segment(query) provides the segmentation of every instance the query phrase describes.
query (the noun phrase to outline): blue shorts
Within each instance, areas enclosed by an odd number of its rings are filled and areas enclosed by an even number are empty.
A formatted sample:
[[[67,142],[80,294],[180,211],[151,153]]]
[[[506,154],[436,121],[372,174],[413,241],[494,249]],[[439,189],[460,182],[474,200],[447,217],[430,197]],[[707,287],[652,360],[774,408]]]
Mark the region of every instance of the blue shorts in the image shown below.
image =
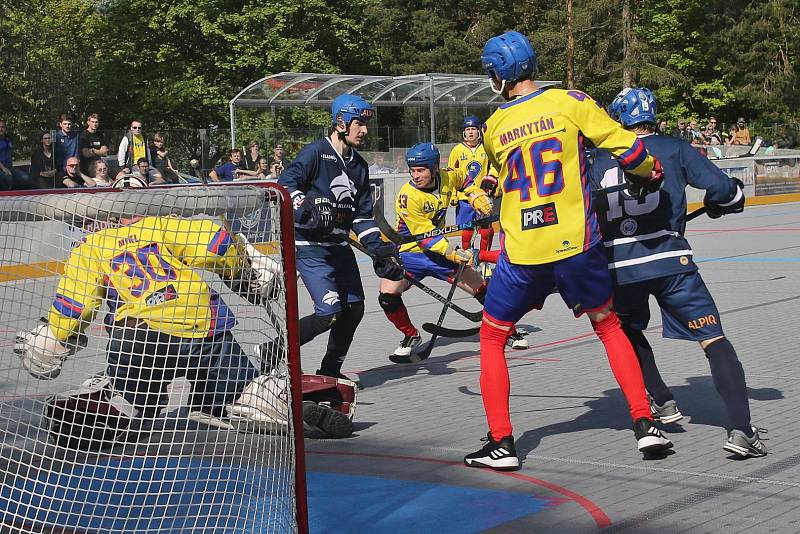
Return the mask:
[[[649,298],[652,294],[656,299],[661,310],[663,326],[663,337],[667,338],[697,341],[701,341],[724,335],[718,310],[699,272],[695,271],[619,286],[615,290],[614,307],[621,320],[627,325],[639,330],[647,329],[650,317]]]
[[[585,252],[556,262],[538,265],[519,265],[510,263],[505,253],[501,255],[488,287],[484,310],[489,316],[503,322],[516,323],[528,312],[533,309],[541,309],[547,296],[555,290],[559,292],[567,306],[572,309],[576,317],[584,313],[601,309],[610,303],[612,295],[612,282],[608,267],[608,259],[601,243]]]
[[[363,302],[365,298],[359,271],[353,251],[350,247],[336,247],[335,251],[321,257],[297,258],[297,269],[314,303],[315,314],[322,316],[330,315],[342,311],[342,300],[348,303]]]
[[[447,259],[439,254],[432,253],[428,254],[416,252],[408,252],[399,254],[406,270],[414,279],[420,281],[426,277],[431,276],[440,280],[451,281],[458,268],[457,264]]]
[[[462,224],[471,222],[477,218],[477,214],[468,201],[462,201],[459,201],[456,207],[456,224]]]

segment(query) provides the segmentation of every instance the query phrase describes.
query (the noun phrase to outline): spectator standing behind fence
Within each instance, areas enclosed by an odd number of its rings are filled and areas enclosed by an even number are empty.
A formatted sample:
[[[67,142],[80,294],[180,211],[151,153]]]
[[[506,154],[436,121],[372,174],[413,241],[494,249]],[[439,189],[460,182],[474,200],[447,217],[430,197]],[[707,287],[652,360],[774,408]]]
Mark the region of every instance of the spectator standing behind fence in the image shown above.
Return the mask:
[[[261,179],[271,179],[271,175],[269,167],[269,159],[265,156],[260,156],[257,162],[256,174],[256,178]]]
[[[122,139],[119,146],[117,157],[118,164],[120,168],[127,173],[130,172],[134,165],[139,159],[145,158],[151,163],[151,159],[150,149],[143,131],[143,126],[141,120],[135,119],[130,122],[129,130]]]
[[[258,162],[260,158],[259,145],[256,140],[250,140],[247,144],[246,150],[243,150],[243,157],[242,168],[252,171],[258,171]]]
[[[60,115],[58,125],[60,130],[56,132],[54,140],[55,148],[54,146],[55,153],[56,169],[60,171],[64,171],[66,162],[68,158],[73,157],[80,159],[79,140],[79,136],[77,131],[73,131],[73,125],[72,121],[67,114]]]
[[[232,149],[229,153],[229,161],[214,168],[209,174],[210,180],[217,182],[222,181],[224,182],[233,181],[238,178],[241,170],[241,164],[242,154],[240,149]]]
[[[380,152],[375,155],[374,163],[370,166],[368,170],[370,175],[385,174],[395,172],[393,169],[385,164],[385,154]]]
[[[658,123],[657,135],[670,135],[668,121],[663,119]]]
[[[41,132],[40,139],[38,145],[33,150],[31,158],[30,173],[31,177],[35,182],[37,188],[42,189],[52,189],[60,186],[56,186],[56,173],[53,150],[52,135],[50,132]]]
[[[169,152],[165,144],[165,138],[161,132],[156,132],[153,136],[153,146],[151,147],[150,160],[152,167],[160,174],[166,183],[179,183],[179,173],[169,157]]]
[[[60,188],[70,188],[91,187],[95,185],[95,183],[91,177],[81,174],[79,166],[79,159],[75,156],[67,158],[65,165],[65,169],[59,172],[57,186]]]
[[[735,126],[735,132],[732,132],[732,139],[731,144],[736,145],[746,145],[748,146],[752,144],[751,135],[749,130],[743,117],[739,117]]]
[[[704,137],[706,144],[711,145],[722,145],[722,138],[720,134],[717,130],[717,120],[714,116],[710,117],[704,133]]]
[[[703,135],[703,131],[699,127],[697,120],[692,119],[689,125],[689,129],[691,137],[691,144],[705,145],[705,139]]]
[[[13,143],[7,132],[7,125],[4,120],[0,120],[0,189],[4,190],[19,189],[30,189],[35,187],[33,181],[28,174],[20,169],[15,169],[13,165]]]
[[[273,150],[273,154],[272,159],[270,163],[270,174],[271,178],[276,179],[283,172],[285,165],[284,159],[285,155],[284,147],[280,144],[277,144]]]
[[[94,175],[95,162],[108,155],[109,149],[103,135],[99,130],[100,120],[97,113],[92,113],[87,117],[86,130],[81,132],[79,141],[80,157],[80,169],[83,174],[93,177]]]
[[[685,119],[679,119],[677,123],[677,127],[672,131],[672,136],[679,138],[690,143],[692,139],[690,130],[687,128],[687,124]]]

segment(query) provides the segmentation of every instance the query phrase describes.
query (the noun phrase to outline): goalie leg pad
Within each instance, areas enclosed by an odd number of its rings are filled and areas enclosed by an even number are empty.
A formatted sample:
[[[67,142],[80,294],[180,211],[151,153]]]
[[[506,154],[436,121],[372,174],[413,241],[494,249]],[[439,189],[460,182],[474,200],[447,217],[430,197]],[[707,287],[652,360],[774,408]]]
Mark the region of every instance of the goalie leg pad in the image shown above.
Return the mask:
[[[263,424],[275,424],[287,427],[290,411],[288,397],[288,384],[285,378],[274,375],[260,375],[244,388],[240,396],[233,404],[227,406],[226,410],[231,419],[252,423],[257,426]]]
[[[301,378],[302,397],[304,401],[312,401],[344,414],[352,421],[357,403],[357,386],[355,382],[344,379],[321,375],[315,375],[303,374]]]
[[[98,451],[117,443],[125,436],[132,422],[137,416],[137,410],[118,393],[105,375],[99,375],[89,379],[82,384],[79,389],[53,395],[45,400],[44,420],[51,438],[57,445],[71,449],[85,451]]]

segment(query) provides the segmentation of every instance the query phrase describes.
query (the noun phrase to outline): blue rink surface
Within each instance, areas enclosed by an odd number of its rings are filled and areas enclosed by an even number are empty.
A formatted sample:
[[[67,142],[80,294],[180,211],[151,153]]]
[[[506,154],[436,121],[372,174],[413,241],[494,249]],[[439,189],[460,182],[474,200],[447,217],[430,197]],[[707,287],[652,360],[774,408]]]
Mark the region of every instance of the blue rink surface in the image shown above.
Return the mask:
[[[338,533],[389,533],[420,532],[469,534],[479,532],[540,511],[548,504],[549,500],[531,494],[374,477],[309,472],[308,476],[309,516],[311,534]]]
[[[12,483],[7,480],[0,488],[0,512],[3,524],[21,526],[35,524],[98,532],[144,532],[160,529],[176,532],[192,532],[202,527],[204,532],[265,532],[262,522],[265,503],[252,503],[250,509],[242,509],[241,495],[250,495],[286,481],[286,474],[279,470],[265,469],[259,473],[242,467],[215,467],[194,458],[137,457],[125,459],[109,459],[94,465],[79,465],[71,472],[41,472],[36,479],[19,477]],[[531,494],[374,477],[311,472],[307,475],[311,533],[315,534],[341,532],[397,533],[402,532],[479,532],[537,512],[547,506],[549,500]],[[284,532],[288,527],[271,523],[266,532]]]

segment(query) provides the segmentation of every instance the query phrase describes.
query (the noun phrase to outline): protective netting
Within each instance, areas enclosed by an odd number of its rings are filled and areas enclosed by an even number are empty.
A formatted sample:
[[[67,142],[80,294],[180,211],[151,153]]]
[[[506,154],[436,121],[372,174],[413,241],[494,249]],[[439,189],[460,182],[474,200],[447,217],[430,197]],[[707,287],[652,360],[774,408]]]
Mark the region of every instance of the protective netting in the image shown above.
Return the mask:
[[[287,307],[297,296],[287,289],[284,251],[294,243],[281,236],[282,189],[255,185],[234,185],[215,187],[186,187],[0,197],[0,307],[1,362],[0,367],[0,514],[3,532],[214,532],[295,532],[297,528],[295,412],[300,400],[292,395],[287,367]]]

